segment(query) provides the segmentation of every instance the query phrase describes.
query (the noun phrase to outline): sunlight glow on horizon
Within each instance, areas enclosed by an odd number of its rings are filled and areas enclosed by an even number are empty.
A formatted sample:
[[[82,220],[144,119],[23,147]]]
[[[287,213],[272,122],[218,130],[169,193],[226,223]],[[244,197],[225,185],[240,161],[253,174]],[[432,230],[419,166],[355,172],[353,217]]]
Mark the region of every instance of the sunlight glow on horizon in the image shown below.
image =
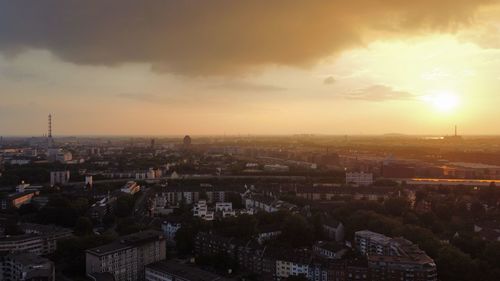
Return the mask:
[[[434,93],[423,97],[424,100],[434,107],[434,109],[440,112],[446,113],[450,113],[456,110],[460,106],[461,102],[460,97],[452,91],[438,91]]]

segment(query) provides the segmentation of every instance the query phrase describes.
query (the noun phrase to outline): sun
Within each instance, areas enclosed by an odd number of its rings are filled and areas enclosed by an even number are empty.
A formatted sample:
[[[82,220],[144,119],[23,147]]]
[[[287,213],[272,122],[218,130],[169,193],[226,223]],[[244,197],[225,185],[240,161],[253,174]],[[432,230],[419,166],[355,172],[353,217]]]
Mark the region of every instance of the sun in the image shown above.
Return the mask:
[[[435,110],[446,113],[455,111],[460,104],[460,99],[458,95],[453,92],[449,91],[439,91],[427,96],[423,99],[428,102]]]

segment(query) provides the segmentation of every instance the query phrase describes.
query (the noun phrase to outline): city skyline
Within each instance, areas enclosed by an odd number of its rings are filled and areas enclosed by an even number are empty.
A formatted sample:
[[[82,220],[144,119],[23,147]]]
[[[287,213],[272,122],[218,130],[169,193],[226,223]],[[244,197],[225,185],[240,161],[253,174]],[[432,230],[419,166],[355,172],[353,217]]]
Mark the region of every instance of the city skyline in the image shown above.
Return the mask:
[[[421,1],[414,3],[399,1],[345,1],[340,4],[330,1],[296,1],[285,5],[283,1],[232,2],[220,0],[203,3],[168,1],[152,1],[147,6],[130,1],[110,2],[105,5],[95,1],[78,2],[62,5],[59,0],[34,4],[28,1],[0,2],[0,133],[5,136],[39,136],[46,133],[46,115],[54,113],[54,129],[59,136],[84,135],[160,136],[173,135],[281,135],[304,134],[341,135],[379,135],[395,133],[413,135],[451,135],[456,123],[462,135],[500,135],[500,129],[491,121],[500,118],[496,106],[500,101],[500,41],[499,30],[500,7],[498,1]]]

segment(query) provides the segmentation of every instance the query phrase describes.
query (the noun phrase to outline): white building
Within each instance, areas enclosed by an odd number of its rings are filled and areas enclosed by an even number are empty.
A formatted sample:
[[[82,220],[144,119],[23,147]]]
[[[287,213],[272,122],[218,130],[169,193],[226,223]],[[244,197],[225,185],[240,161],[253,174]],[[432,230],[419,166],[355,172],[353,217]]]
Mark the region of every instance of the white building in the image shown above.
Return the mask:
[[[68,171],[53,171],[51,172],[50,173],[50,184],[51,186],[55,186],[57,184],[64,185],[68,183],[70,178],[70,172]]]
[[[230,211],[232,211],[232,203],[230,202],[217,202],[215,207],[217,212]]]
[[[347,172],[346,175],[346,184],[354,184],[360,186],[368,186],[373,184],[373,174],[371,173],[357,172]]]
[[[92,187],[93,183],[93,176],[91,175],[86,175],[85,178],[85,186],[89,186]]]
[[[201,219],[210,221],[214,219],[214,212],[208,210],[207,202],[205,200],[201,200],[194,204],[193,211],[193,216],[201,218]]]

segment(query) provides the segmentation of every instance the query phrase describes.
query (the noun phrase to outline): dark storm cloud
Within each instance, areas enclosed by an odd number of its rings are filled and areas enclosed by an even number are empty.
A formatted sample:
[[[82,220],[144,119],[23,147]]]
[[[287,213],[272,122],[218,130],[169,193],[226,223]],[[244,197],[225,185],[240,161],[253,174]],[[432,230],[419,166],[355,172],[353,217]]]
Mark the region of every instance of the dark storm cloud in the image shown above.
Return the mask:
[[[401,100],[411,100],[416,98],[413,94],[403,91],[397,91],[392,88],[385,85],[373,85],[368,87],[361,89],[342,95],[343,98],[354,100],[361,100],[378,102],[382,101]]]
[[[130,62],[150,63],[154,70],[190,75],[232,75],[252,71],[256,67],[269,64],[297,66],[309,66],[321,58],[383,36],[404,35],[433,30],[451,30],[460,24],[468,22],[477,8],[496,0],[335,0],[164,0],[139,1],[135,0],[0,0],[0,50],[5,54],[14,54],[28,48],[47,49],[64,60],[79,64],[106,65],[117,65]]]

